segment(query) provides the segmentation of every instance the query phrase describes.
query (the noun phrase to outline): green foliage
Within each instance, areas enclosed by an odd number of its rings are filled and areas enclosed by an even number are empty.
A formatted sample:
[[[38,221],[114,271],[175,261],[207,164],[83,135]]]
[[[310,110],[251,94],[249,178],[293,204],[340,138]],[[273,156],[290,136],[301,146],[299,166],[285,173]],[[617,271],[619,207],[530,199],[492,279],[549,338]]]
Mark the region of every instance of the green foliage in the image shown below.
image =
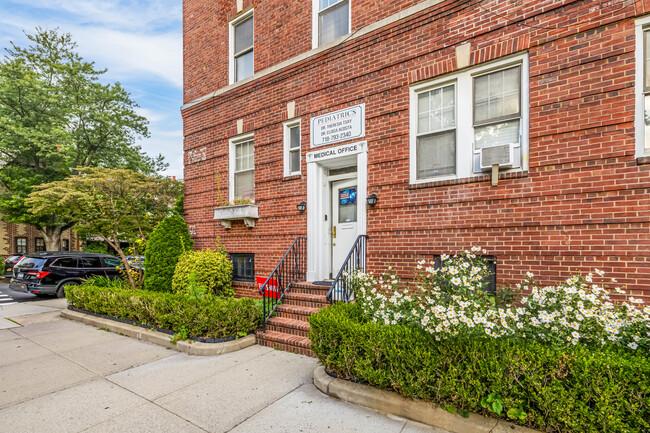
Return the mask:
[[[104,254],[108,254],[108,249],[105,243],[101,242],[88,242],[82,249],[83,252],[94,253]]]
[[[120,278],[116,278],[112,279],[102,275],[94,275],[82,280],[81,286],[87,287],[110,288],[126,289],[129,285]]]
[[[127,276],[132,287],[137,288],[136,280],[131,274],[130,267],[120,246],[120,242],[125,240],[135,244],[152,231],[153,227],[171,212],[171,207],[181,191],[182,185],[177,181],[152,177],[126,169],[114,170],[106,168],[89,168],[77,167],[79,174],[70,176],[63,180],[42,185],[25,200],[33,214],[45,216],[54,213],[67,220],[78,221],[75,230],[82,235],[95,235],[100,237],[116,251],[124,263]]]
[[[174,293],[188,294],[188,288],[190,281],[190,275],[195,274],[197,278],[197,283],[206,286],[210,293],[220,296],[225,296],[229,297],[234,296],[234,291],[231,286],[232,280],[232,262],[228,259],[227,255],[222,249],[215,251],[210,250],[196,251],[187,251],[182,254],[178,260],[174,273],[172,281],[172,289]]]
[[[37,185],[62,180],[71,174],[76,166],[100,166],[114,168],[127,168],[147,174],[153,174],[167,166],[161,157],[149,158],[136,143],[137,138],[148,137],[147,120],[136,112],[137,105],[126,90],[119,84],[103,84],[98,81],[107,70],[97,69],[95,65],[80,57],[70,34],[58,34],[56,30],[45,30],[37,28],[34,34],[26,34],[30,45],[21,47],[11,44],[5,57],[0,60],[0,154],[2,158],[0,181],[4,188],[0,197],[0,212],[7,221],[36,225],[44,236],[48,250],[57,245],[62,231],[75,224],[65,213],[32,214],[24,201]]]
[[[183,252],[191,250],[194,243],[190,236],[187,225],[181,216],[173,215],[162,220],[156,227],[149,238],[145,252],[145,267],[144,288],[148,290],[163,291],[171,292],[172,288],[172,279],[177,262]]]
[[[261,325],[262,315],[257,301],[247,298],[221,298],[213,296],[206,296],[201,299],[191,299],[184,295],[140,290],[108,288],[86,285],[70,286],[66,288],[66,296],[69,306],[93,312],[170,330],[181,335],[178,337],[189,336],[207,338],[220,338],[236,336],[243,332],[248,334]]]
[[[588,433],[650,431],[650,361],[646,354],[615,346],[593,347],[574,345],[561,347],[535,340],[516,340],[462,335],[438,341],[426,330],[410,325],[385,325],[369,321],[358,304],[336,304],[310,317],[312,349],[326,368],[343,378],[360,379],[380,388],[393,390],[405,396],[431,401],[458,411],[467,411],[495,416],[497,409],[518,423],[551,431]],[[482,403],[492,394],[490,409],[482,407]]]

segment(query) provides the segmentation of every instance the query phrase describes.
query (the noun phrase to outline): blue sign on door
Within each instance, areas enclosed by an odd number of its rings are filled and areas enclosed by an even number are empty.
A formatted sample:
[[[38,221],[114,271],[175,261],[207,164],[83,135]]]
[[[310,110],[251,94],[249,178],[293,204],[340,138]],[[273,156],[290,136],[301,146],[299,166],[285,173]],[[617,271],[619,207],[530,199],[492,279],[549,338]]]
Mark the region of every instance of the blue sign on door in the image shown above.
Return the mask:
[[[339,201],[340,205],[356,204],[356,197],[357,195],[356,188],[350,188],[348,189],[344,189],[339,191]]]

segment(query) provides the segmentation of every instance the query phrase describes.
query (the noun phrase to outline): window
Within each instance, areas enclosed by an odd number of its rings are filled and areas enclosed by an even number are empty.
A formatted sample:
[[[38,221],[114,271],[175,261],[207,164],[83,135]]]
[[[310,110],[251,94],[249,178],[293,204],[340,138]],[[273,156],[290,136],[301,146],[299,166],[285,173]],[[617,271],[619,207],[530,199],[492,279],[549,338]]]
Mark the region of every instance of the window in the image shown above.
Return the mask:
[[[52,266],[59,267],[72,268],[76,268],[77,266],[77,259],[73,257],[66,257],[56,260],[52,265]]]
[[[254,143],[252,134],[249,134],[230,141],[230,179],[229,198],[231,203],[240,198],[254,199]]]
[[[35,251],[38,252],[42,252],[46,251],[46,248],[45,243],[43,238],[35,238]]]
[[[284,123],[284,175],[288,176],[301,174],[301,134],[300,119],[299,119]]]
[[[467,70],[450,77],[416,85],[411,88],[411,183],[415,183],[468,177],[481,173],[481,149],[504,145],[512,156],[512,169],[523,169],[528,144],[528,107],[527,56],[519,56]]]
[[[254,254],[250,253],[239,253],[235,254],[230,254],[230,257],[233,264],[233,280],[242,281],[255,281],[254,260]]]
[[[87,268],[98,268],[102,267],[101,262],[99,257],[82,257],[80,258],[79,259],[80,263],[80,267]]]
[[[325,44],[340,37],[350,33],[350,0],[313,0],[313,12],[314,10],[313,23],[314,32],[313,39],[313,48]]]
[[[106,266],[107,267],[120,267],[122,264],[121,260],[111,257],[104,257],[103,259]]]
[[[70,244],[68,239],[64,239],[60,242],[62,242],[61,247],[61,251],[70,251]]]
[[[233,83],[254,75],[254,26],[253,11],[252,9],[231,23],[230,29],[231,51],[230,82]]]
[[[635,119],[636,141],[636,156],[643,156],[650,155],[650,16],[637,21],[636,32],[636,106]]]
[[[27,238],[23,237],[16,237],[15,240],[15,250],[16,254],[20,254],[22,255],[27,253]]]

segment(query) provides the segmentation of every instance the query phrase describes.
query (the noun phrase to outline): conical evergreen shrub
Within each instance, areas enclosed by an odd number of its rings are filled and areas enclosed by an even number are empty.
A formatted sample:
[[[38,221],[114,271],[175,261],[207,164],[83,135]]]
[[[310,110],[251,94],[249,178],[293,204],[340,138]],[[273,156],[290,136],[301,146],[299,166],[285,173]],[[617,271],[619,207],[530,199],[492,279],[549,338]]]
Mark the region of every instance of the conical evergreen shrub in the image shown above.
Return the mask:
[[[147,290],[168,292],[172,292],[172,279],[176,265],[181,254],[192,249],[194,243],[190,236],[188,227],[182,217],[175,215],[166,218],[159,223],[149,238],[145,252],[145,264],[144,287]]]

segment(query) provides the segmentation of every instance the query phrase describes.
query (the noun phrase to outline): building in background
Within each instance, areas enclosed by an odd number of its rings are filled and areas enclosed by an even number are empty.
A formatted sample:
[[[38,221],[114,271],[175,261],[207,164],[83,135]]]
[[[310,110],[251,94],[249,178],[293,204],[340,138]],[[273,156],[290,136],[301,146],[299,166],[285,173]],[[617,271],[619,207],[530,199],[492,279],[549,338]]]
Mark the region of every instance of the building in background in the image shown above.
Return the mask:
[[[46,251],[45,242],[42,236],[38,232],[35,227],[29,225],[9,223],[10,222],[0,221],[0,254],[5,258],[12,255]],[[62,234],[60,250],[65,251],[70,251],[79,250],[79,240],[77,235],[72,229],[68,229]]]
[[[481,245],[496,266],[496,284],[512,285],[531,270],[543,284],[563,280],[575,273],[604,269],[637,296],[650,298],[650,129],[645,120],[650,78],[650,1],[598,1],[394,0],[232,1],[184,0],[184,91],[185,211],[197,248],[213,248],[218,237],[235,261],[239,294],[255,294],[254,276],[268,276],[297,236],[307,236],[307,280],[314,281],[333,279],[358,236],[366,234],[369,270],[379,271],[390,263],[400,274],[414,274],[416,261]]]

